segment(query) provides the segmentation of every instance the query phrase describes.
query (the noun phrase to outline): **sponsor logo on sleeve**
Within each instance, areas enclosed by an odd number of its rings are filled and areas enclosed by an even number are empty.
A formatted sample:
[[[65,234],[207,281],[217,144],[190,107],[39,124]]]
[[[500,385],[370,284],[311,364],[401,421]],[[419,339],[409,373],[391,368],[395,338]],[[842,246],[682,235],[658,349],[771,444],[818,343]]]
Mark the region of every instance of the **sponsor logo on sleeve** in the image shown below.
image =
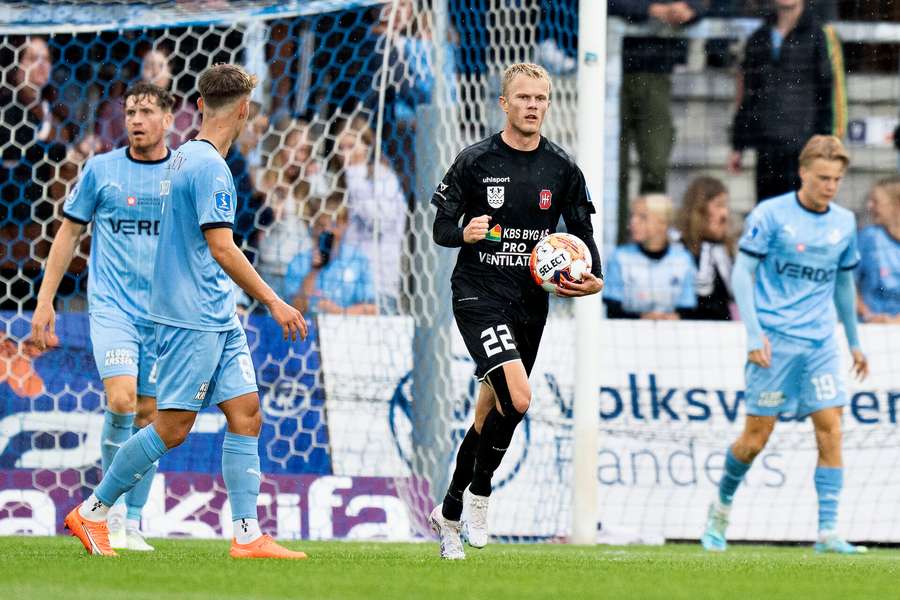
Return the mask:
[[[221,211],[230,212],[232,209],[232,195],[228,191],[222,190],[214,193],[214,200],[216,209]]]

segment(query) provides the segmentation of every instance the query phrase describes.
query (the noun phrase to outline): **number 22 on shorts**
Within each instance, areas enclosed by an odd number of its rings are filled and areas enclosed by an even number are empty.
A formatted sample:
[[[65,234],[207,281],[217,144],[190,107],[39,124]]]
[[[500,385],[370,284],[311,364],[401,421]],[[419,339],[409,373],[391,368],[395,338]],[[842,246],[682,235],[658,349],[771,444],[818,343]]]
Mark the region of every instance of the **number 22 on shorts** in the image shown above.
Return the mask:
[[[490,357],[504,351],[515,350],[516,348],[507,325],[503,324],[495,327],[490,327],[486,329],[480,334],[487,357]]]

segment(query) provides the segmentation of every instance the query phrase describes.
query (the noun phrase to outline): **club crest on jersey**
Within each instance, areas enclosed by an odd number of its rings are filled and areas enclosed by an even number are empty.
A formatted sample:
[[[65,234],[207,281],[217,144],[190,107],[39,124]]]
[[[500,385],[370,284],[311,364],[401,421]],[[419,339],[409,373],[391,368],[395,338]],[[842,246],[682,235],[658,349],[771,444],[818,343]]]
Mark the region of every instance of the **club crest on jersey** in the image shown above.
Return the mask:
[[[545,189],[541,189],[539,196],[539,208],[543,210],[547,210],[550,208],[552,199],[552,194],[551,190]]]
[[[841,235],[839,229],[833,229],[828,235],[827,240],[831,245],[837,244],[841,239]]]
[[[495,208],[499,208],[504,204],[505,196],[505,186],[487,186],[487,200],[490,207]]]
[[[218,210],[227,212],[231,210],[232,206],[232,197],[230,193],[226,191],[222,190],[215,193],[214,196],[215,206]]]
[[[126,201],[128,206],[135,206],[137,202],[137,200],[135,196],[128,196]]]

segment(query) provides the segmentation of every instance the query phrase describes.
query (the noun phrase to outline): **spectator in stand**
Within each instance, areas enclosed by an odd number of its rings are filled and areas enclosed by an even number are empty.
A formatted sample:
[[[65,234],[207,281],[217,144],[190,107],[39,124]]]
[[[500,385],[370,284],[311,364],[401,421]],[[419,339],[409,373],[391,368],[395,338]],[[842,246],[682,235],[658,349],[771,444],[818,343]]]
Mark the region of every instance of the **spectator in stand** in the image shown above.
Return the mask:
[[[842,102],[833,103],[836,72],[840,83],[844,77],[835,66],[843,64],[839,45],[830,33],[824,29],[811,10],[806,9],[804,0],[774,0],[775,12],[768,15],[764,23],[747,41],[744,60],[737,82],[737,109],[732,130],[732,150],[728,166],[730,173],[740,172],[744,150],[751,148],[756,149],[756,186],[757,202],[800,188],[798,157],[807,140],[815,134],[834,134],[844,119],[843,110],[835,111],[833,105],[843,106]]]
[[[856,275],[859,293],[858,310],[862,320],[871,323],[900,323],[900,176],[894,176],[877,182],[869,194],[868,207],[872,223],[860,232],[859,245],[861,260]]]
[[[718,179],[701,175],[692,181],[685,193],[677,219],[681,242],[693,258],[697,273],[695,284],[697,307],[693,310],[687,310],[682,314],[682,318],[709,320],[730,320],[733,297],[730,279],[735,250],[734,241],[730,235],[729,210],[729,195],[726,186]]]
[[[193,138],[200,126],[200,116],[196,108],[191,102],[175,93],[169,57],[171,52],[164,45],[148,50],[142,58],[141,73],[141,80],[155,84],[173,93],[176,99],[176,104],[173,110],[174,119],[167,142],[170,148],[175,149],[188,140]],[[96,135],[98,139],[96,152],[104,152],[123,145],[127,140],[124,129],[124,105],[121,98],[116,98],[101,104],[96,125]]]
[[[619,198],[617,220],[618,243],[624,242],[628,215],[626,200],[629,196],[630,152],[632,144],[636,147],[641,178],[639,189],[640,195],[666,192],[670,158],[675,138],[675,132],[671,111],[671,74],[675,66],[687,62],[687,40],[668,37],[627,37],[623,45],[623,75],[620,99]],[[700,0],[657,0],[609,0],[608,11],[610,16],[620,16],[633,23],[655,21],[675,28],[694,22],[702,17],[704,3]]]
[[[679,243],[670,241],[669,229],[673,218],[672,202],[666,195],[652,194],[637,198],[632,204],[629,226],[633,242],[618,247],[608,261],[603,300],[606,305],[608,318],[623,318],[661,320],[676,320],[697,307],[695,288],[696,268],[689,252]]]
[[[364,253],[347,239],[348,225],[348,212],[340,193],[333,193],[324,204],[323,209],[318,212],[312,232],[313,237],[317,242],[311,249],[301,252],[290,263],[285,280],[285,291],[295,307],[305,313],[363,315],[377,314],[375,295],[369,262]]]
[[[36,295],[34,285],[40,274],[40,264],[36,261],[49,247],[41,249],[42,223],[52,223],[54,215],[54,200],[58,200],[64,192],[58,169],[66,159],[67,147],[54,139],[55,125],[50,102],[52,91],[48,86],[52,65],[50,50],[47,41],[40,37],[10,36],[0,47],[0,64],[13,65],[0,88],[0,224],[0,310],[33,309]]]
[[[292,121],[281,136],[277,149],[270,157],[268,166],[259,179],[259,186],[266,198],[266,205],[272,212],[272,224],[264,234],[260,244],[260,272],[275,289],[283,290],[283,282],[288,266],[297,254],[311,250],[309,200],[313,197],[322,198],[329,192],[321,164],[314,158],[314,145],[308,124],[302,121]]]
[[[402,273],[402,251],[407,231],[407,204],[397,175],[385,160],[376,165],[373,159],[374,134],[364,118],[358,116],[340,128],[337,137],[337,150],[331,171],[342,173],[346,181],[347,205],[350,215],[350,222],[346,237],[347,241],[361,250],[369,259],[372,266],[379,311],[383,314],[397,314],[400,308]]]
[[[379,20],[373,27],[372,32],[375,36],[374,66],[378,70],[384,62],[384,53],[390,37],[390,51],[387,62],[387,87],[384,102],[384,121],[383,130],[384,150],[396,167],[404,189],[408,194],[413,189],[415,177],[415,139],[417,107],[434,101],[438,80],[434,75],[438,73],[436,43],[442,43],[444,48],[441,80],[444,86],[444,98],[437,100],[446,104],[454,101],[456,97],[456,44],[449,39],[435,41],[432,29],[432,13],[426,6],[418,10],[413,0],[399,0],[383,5]],[[365,106],[374,112],[378,97],[373,95]],[[449,31],[448,38],[455,38],[455,32]],[[393,24],[390,18],[393,11]]]

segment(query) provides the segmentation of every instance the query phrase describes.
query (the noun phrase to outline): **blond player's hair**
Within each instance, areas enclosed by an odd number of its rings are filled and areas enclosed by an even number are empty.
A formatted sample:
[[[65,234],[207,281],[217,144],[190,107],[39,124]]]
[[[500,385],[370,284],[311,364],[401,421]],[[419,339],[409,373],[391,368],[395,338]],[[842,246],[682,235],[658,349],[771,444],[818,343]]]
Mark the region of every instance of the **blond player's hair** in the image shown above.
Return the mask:
[[[841,161],[845,169],[850,165],[850,156],[840,139],[835,136],[829,135],[814,135],[805,145],[799,156],[799,166],[804,167],[809,167],[814,160],[821,159],[832,161]]]
[[[671,224],[674,218],[674,208],[673,203],[670,197],[663,194],[652,193],[640,196],[635,199],[633,204],[644,203],[649,213],[655,215],[660,218],[666,223]]]
[[[507,67],[503,75],[501,91],[501,95],[506,97],[512,80],[518,75],[524,75],[531,78],[545,80],[548,84],[548,89],[552,87],[552,83],[549,75],[545,68],[537,64],[531,63],[516,63]]]
[[[257,79],[255,75],[250,74],[238,65],[220,63],[212,66],[205,70],[201,75],[198,82],[198,87],[205,106],[211,110],[215,110],[231,104],[237,100],[250,95],[257,83]]]
[[[900,209],[900,175],[895,175],[877,181],[873,187],[873,189],[881,189],[890,199],[894,208],[895,209]]]

